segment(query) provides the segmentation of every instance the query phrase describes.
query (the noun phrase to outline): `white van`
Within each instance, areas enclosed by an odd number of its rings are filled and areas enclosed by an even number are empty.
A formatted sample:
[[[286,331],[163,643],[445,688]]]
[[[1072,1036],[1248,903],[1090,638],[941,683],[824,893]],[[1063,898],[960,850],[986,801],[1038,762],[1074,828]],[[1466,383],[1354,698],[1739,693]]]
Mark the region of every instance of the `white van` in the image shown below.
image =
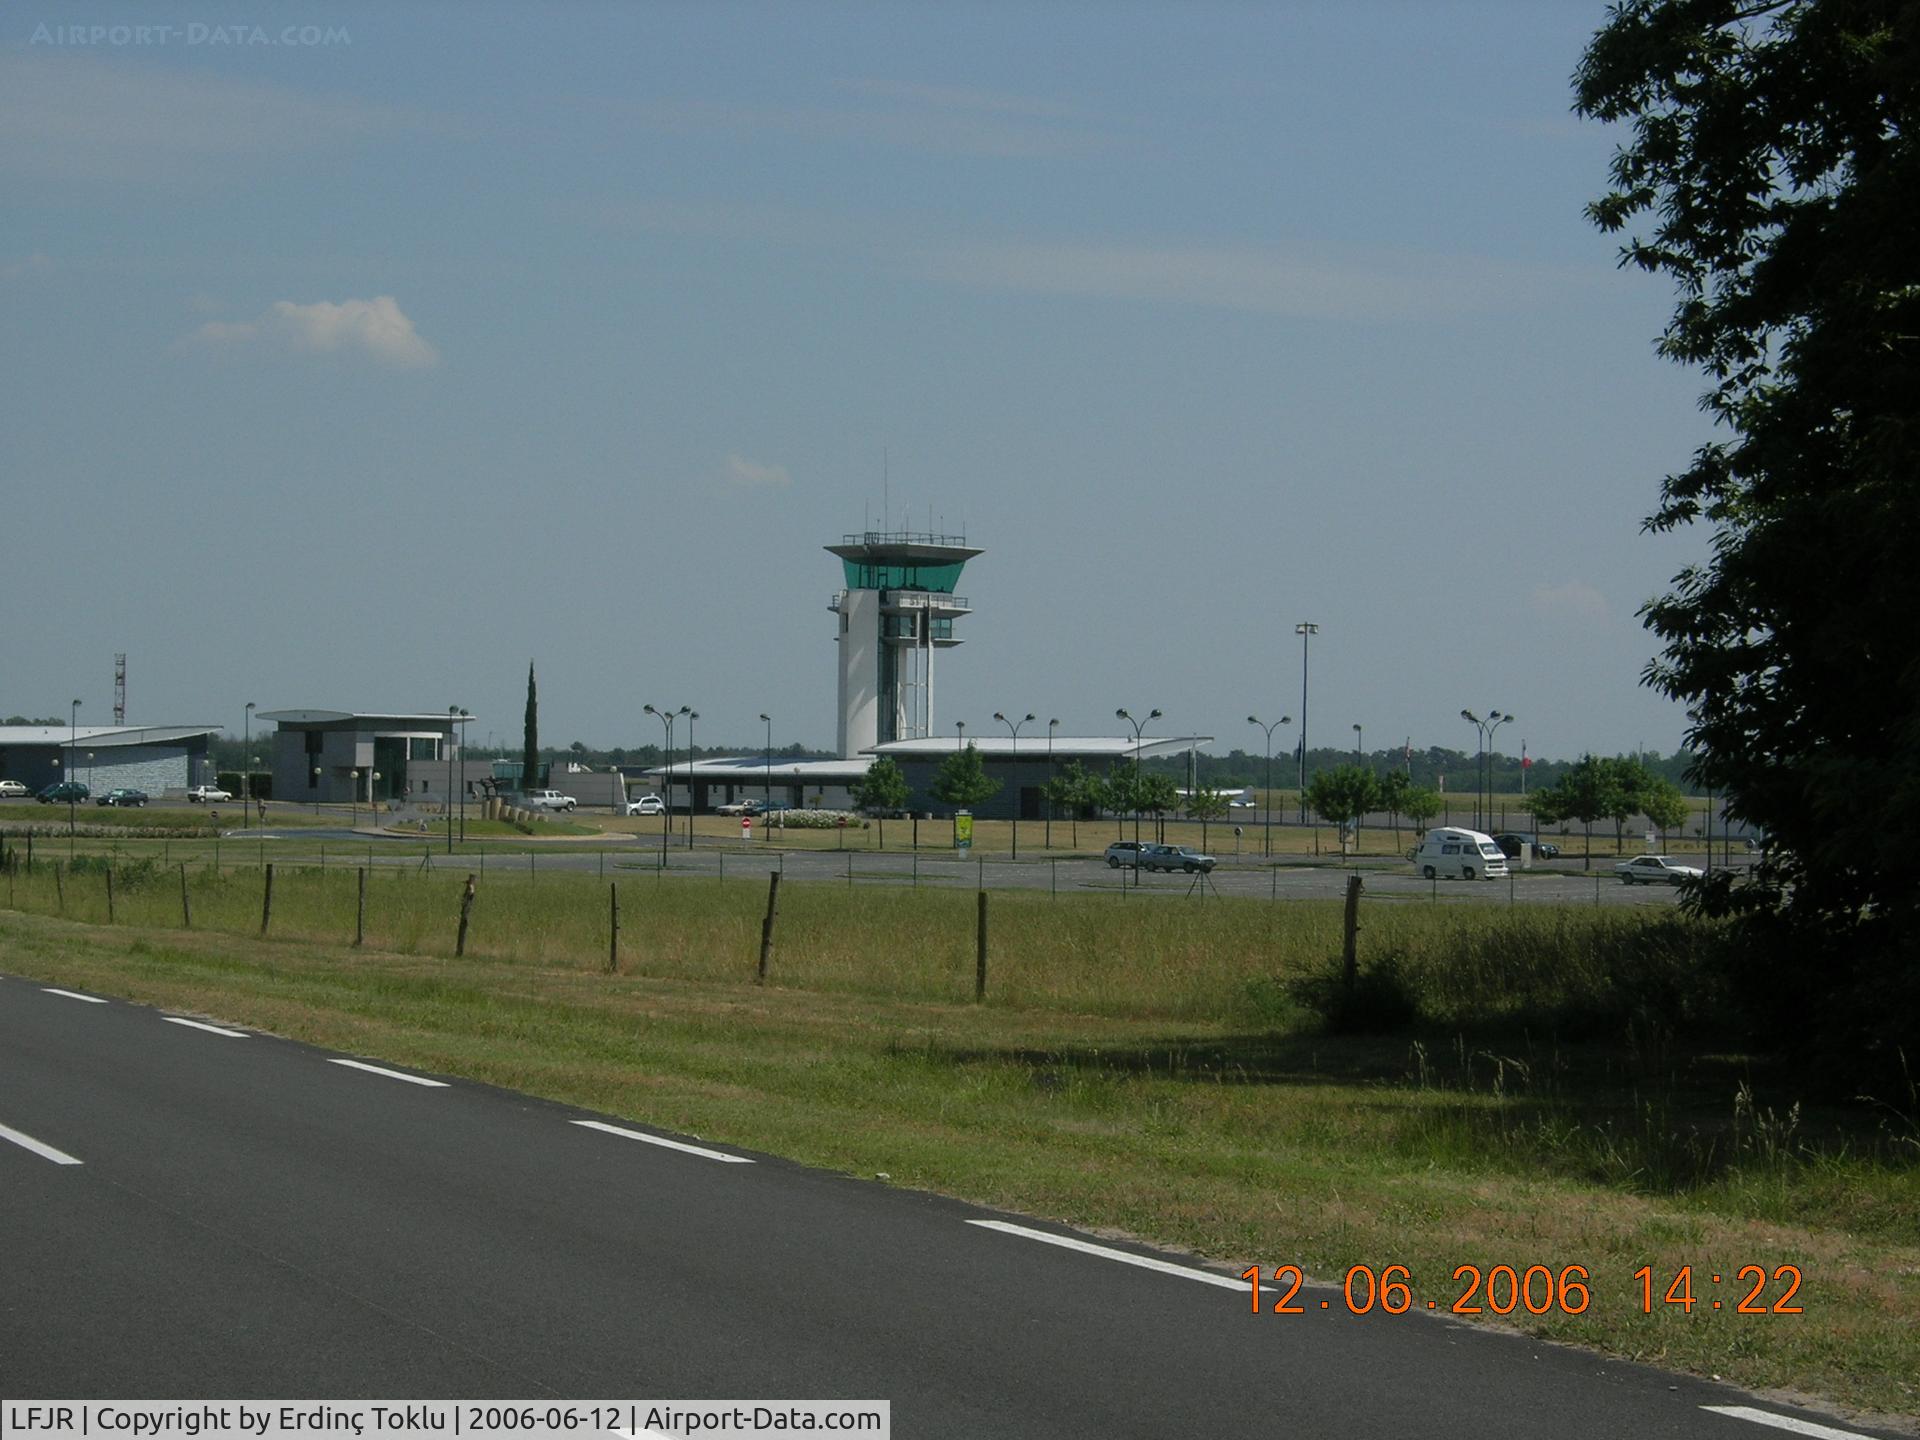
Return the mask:
[[[1410,857],[1417,873],[1428,879],[1444,878],[1489,879],[1508,876],[1508,860],[1489,835],[1460,827],[1437,827],[1428,831]]]

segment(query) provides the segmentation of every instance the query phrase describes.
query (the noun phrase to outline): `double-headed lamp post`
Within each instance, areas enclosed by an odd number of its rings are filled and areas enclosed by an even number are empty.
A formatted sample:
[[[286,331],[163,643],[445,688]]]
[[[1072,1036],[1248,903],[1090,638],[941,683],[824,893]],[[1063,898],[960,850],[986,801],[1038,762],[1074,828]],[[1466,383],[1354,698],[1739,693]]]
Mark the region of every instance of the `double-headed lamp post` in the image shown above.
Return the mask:
[[[686,706],[677,712],[671,710],[659,709],[650,704],[644,704],[643,711],[661,720],[665,729],[665,763],[663,773],[663,788],[666,802],[662,808],[662,841],[663,863],[670,836],[670,823],[673,746],[673,723],[676,715],[690,713]],[[689,786],[689,802],[691,806],[691,790]]]
[[[1010,721],[1003,712],[994,712],[993,718],[1009,727],[1013,750],[1011,762],[1015,783],[1014,811],[1012,825],[1011,856],[1017,860],[1018,848],[1018,822],[1020,807],[1020,795],[1017,745],[1019,728],[1026,723],[1035,722],[1036,716],[1030,711],[1018,722]]]
[[[1156,708],[1152,709],[1144,721],[1135,721],[1126,708],[1116,709],[1116,717],[1124,720],[1132,727],[1134,739],[1134,824],[1136,848],[1139,841],[1139,821],[1140,739],[1144,724],[1161,717],[1162,712]]]
[[[1279,720],[1269,723],[1262,722],[1257,716],[1249,715],[1248,722],[1263,730],[1265,738],[1265,802],[1263,806],[1264,842],[1264,853],[1271,857],[1271,813],[1273,801],[1272,790],[1272,736],[1275,728],[1293,723],[1290,716],[1283,715]]]
[[[252,714],[256,707],[255,702],[246,702],[243,714],[243,788],[241,798],[243,820],[252,803],[251,782],[250,724]]]
[[[687,848],[691,851],[694,847],[695,778],[694,723],[700,717],[698,712],[682,706],[682,713],[687,716],[688,726],[688,797]]]
[[[1484,720],[1469,710],[1463,709],[1460,716],[1476,728],[1480,746],[1476,767],[1475,829],[1484,828],[1481,808],[1483,794],[1486,800],[1487,811],[1486,822],[1490,824],[1491,806],[1491,749],[1493,733],[1499,726],[1515,719],[1513,715],[1490,709]]]

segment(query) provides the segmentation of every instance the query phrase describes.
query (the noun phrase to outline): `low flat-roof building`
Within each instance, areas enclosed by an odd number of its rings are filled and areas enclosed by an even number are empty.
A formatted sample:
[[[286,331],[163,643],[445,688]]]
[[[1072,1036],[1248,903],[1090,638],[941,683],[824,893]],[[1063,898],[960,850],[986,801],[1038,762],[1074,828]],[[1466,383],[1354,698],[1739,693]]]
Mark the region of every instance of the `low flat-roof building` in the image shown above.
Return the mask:
[[[315,709],[262,712],[256,718],[277,724],[270,749],[274,799],[282,801],[348,804],[376,799],[388,801],[410,794],[434,797],[447,791],[457,726],[471,719],[446,712],[407,713],[349,712]]]
[[[64,779],[78,779],[97,794],[113,788],[138,788],[156,797],[215,780],[209,762],[209,742],[219,726],[0,726],[0,779],[17,780],[35,792]]]

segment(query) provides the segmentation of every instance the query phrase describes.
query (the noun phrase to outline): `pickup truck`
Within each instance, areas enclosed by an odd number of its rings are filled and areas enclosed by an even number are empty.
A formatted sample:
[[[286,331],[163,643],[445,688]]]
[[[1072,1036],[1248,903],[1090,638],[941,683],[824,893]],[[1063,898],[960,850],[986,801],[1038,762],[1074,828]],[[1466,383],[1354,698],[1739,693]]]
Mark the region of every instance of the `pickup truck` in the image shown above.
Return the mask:
[[[522,807],[529,809],[571,812],[576,808],[577,800],[573,797],[554,790],[538,790],[524,793],[521,798]]]
[[[234,798],[232,794],[217,786],[204,784],[190,788],[187,792],[187,799],[193,803],[220,803],[231,802]]]

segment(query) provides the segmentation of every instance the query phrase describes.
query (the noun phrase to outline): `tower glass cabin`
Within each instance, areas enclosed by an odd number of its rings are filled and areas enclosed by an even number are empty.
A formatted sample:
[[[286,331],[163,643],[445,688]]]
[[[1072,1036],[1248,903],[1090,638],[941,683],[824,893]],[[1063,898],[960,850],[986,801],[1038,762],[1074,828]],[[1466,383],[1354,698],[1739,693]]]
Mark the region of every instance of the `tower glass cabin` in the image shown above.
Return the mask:
[[[854,758],[874,745],[932,736],[934,652],[963,643],[952,634],[955,620],[971,612],[968,600],[954,593],[966,561],[983,552],[967,545],[963,537],[928,533],[868,531],[825,548],[843,561],[845,588],[834,595],[828,608],[839,617],[839,750],[843,758]]]

